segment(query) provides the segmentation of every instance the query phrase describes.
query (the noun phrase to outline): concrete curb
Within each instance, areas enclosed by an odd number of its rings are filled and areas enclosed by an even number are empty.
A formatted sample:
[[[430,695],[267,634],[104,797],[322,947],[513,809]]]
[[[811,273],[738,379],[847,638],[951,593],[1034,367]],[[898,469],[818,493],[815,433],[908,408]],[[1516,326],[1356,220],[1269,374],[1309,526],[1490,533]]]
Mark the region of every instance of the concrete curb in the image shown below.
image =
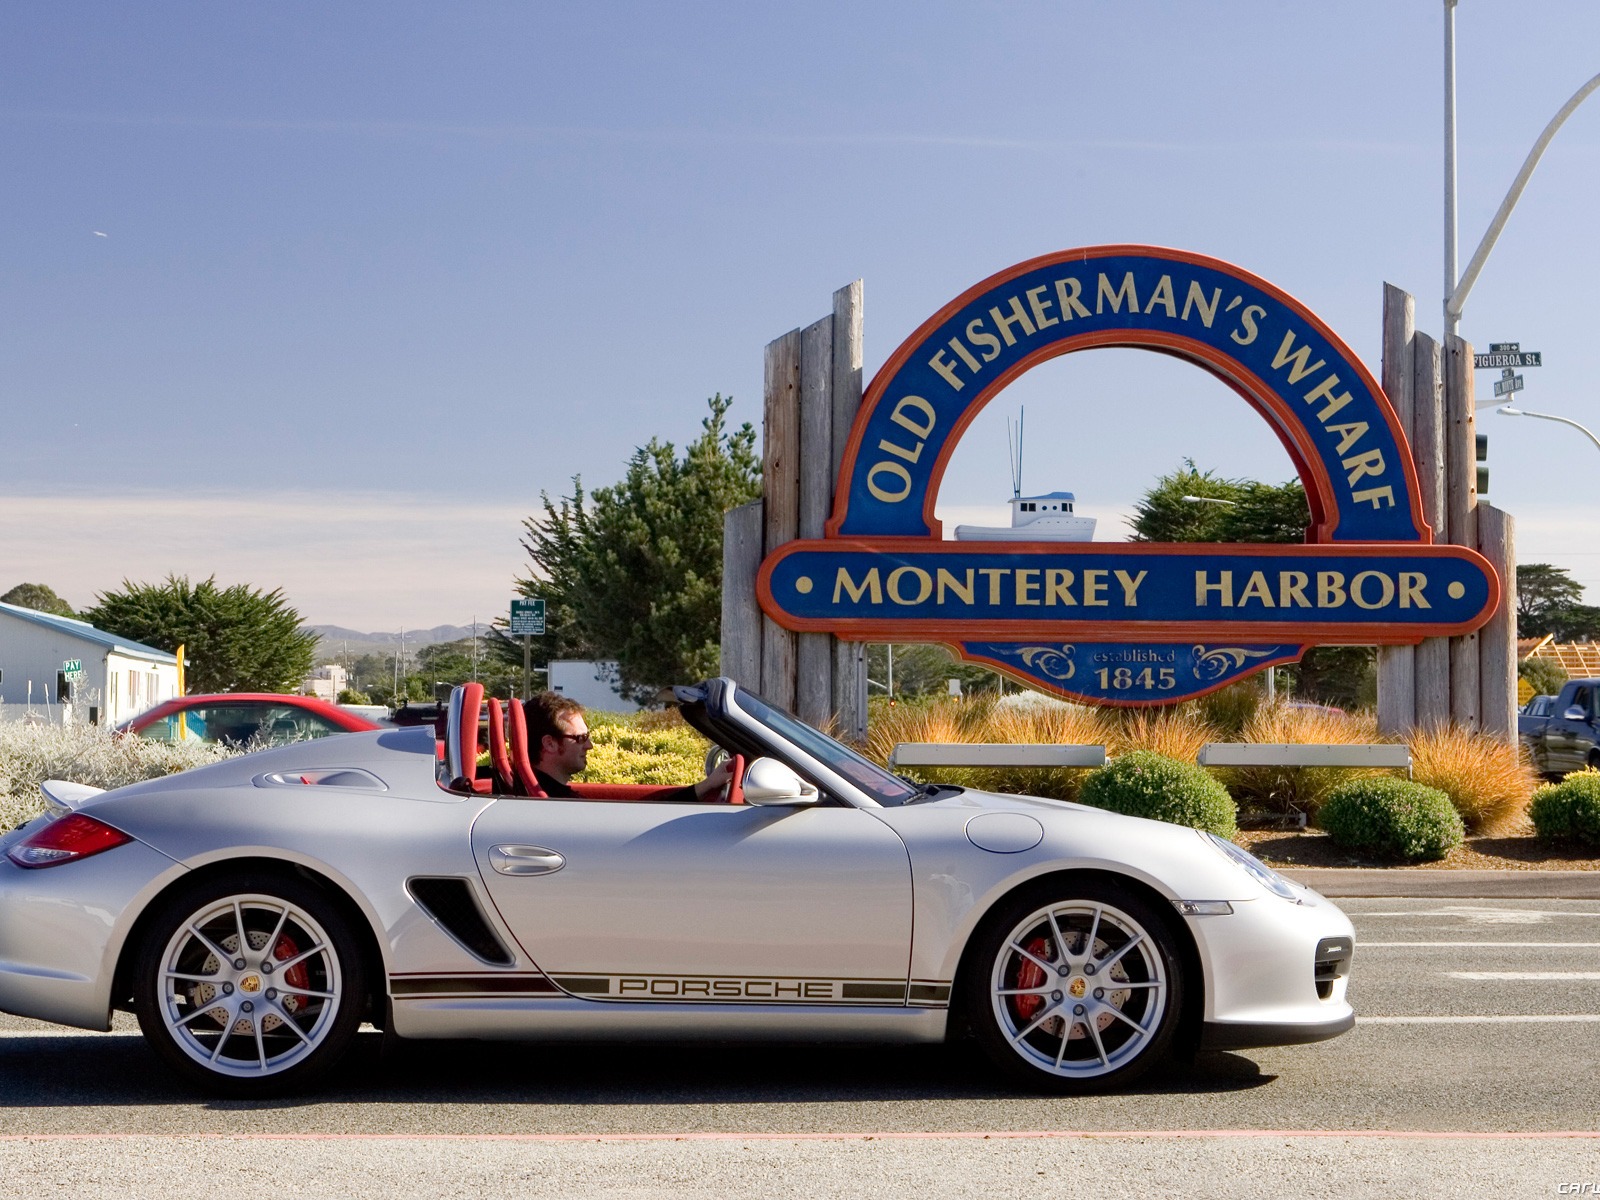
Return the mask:
[[[1530,899],[1600,899],[1600,871],[1560,871],[1290,868],[1278,872],[1331,898],[1352,897]]]

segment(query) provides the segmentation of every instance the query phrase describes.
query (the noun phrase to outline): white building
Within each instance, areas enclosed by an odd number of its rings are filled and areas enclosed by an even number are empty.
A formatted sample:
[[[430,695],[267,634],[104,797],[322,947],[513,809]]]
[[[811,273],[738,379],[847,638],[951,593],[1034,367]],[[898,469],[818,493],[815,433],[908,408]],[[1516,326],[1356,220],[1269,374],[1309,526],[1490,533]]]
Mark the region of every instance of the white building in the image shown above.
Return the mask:
[[[301,694],[311,695],[330,703],[336,703],[340,693],[349,688],[349,674],[346,668],[338,663],[317,666],[304,680],[301,687]]]
[[[85,622],[0,602],[0,704],[7,720],[29,715],[57,722],[76,718],[102,724],[115,724],[178,694],[177,660],[173,654],[100,630]]]
[[[619,684],[620,676],[617,662],[611,661],[554,660],[548,664],[548,680],[550,689],[576,700],[586,708],[602,711],[626,713],[638,711],[640,706],[622,695]]]

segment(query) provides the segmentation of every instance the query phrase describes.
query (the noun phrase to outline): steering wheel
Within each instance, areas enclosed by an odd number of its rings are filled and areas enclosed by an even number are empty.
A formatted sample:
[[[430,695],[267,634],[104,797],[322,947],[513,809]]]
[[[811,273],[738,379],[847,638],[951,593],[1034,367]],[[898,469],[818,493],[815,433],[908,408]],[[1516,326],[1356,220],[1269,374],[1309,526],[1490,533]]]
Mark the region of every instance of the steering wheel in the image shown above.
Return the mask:
[[[720,746],[713,746],[708,752],[705,759],[705,772],[708,777],[714,770],[725,762],[729,763],[729,780],[720,791],[717,798],[718,802],[734,805],[744,805],[743,780],[746,764],[745,756],[738,754],[730,754]]]

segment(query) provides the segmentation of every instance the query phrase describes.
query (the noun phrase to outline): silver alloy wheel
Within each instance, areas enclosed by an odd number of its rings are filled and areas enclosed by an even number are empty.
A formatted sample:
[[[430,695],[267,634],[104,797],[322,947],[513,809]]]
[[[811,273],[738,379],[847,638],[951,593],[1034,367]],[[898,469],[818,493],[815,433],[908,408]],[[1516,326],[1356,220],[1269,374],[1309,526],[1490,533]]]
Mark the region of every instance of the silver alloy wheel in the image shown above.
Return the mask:
[[[161,1019],[173,1044],[210,1073],[241,1079],[265,1078],[287,1070],[309,1057],[327,1039],[342,1006],[343,973],[336,948],[323,926],[303,909],[266,893],[226,895],[203,906],[178,925],[161,954],[158,987]]]
[[[1136,1060],[1159,1035],[1172,995],[1163,955],[1150,932],[1124,910],[1099,900],[1068,900],[1039,908],[1014,926],[1002,942],[992,966],[989,987],[993,1013],[1002,1037],[1029,1066],[1064,1079],[1092,1080],[1115,1072]]]

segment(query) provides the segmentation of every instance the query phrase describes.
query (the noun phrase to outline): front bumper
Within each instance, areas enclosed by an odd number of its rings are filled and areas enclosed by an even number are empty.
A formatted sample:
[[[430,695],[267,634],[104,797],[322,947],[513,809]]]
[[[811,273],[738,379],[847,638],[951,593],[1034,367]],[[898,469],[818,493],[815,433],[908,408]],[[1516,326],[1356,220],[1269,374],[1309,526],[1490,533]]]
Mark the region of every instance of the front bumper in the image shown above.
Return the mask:
[[[109,1030],[113,976],[122,947],[145,898],[182,870],[173,860],[136,840],[85,860],[39,869],[25,869],[0,856],[0,1012],[94,1030]]]
[[[1354,1012],[1345,999],[1354,940],[1350,921],[1336,906],[1312,890],[1298,887],[1299,903],[1267,894],[1256,900],[1234,903],[1232,914],[1186,918],[1198,948],[1205,976],[1206,998],[1200,1044],[1217,1049],[1299,1044],[1336,1037],[1354,1026]]]
[[[1205,1050],[1230,1050],[1262,1047],[1304,1044],[1331,1039],[1349,1031],[1355,1025],[1355,1014],[1347,1009],[1343,1016],[1321,1023],[1221,1023],[1207,1022],[1202,1026],[1200,1047]]]

